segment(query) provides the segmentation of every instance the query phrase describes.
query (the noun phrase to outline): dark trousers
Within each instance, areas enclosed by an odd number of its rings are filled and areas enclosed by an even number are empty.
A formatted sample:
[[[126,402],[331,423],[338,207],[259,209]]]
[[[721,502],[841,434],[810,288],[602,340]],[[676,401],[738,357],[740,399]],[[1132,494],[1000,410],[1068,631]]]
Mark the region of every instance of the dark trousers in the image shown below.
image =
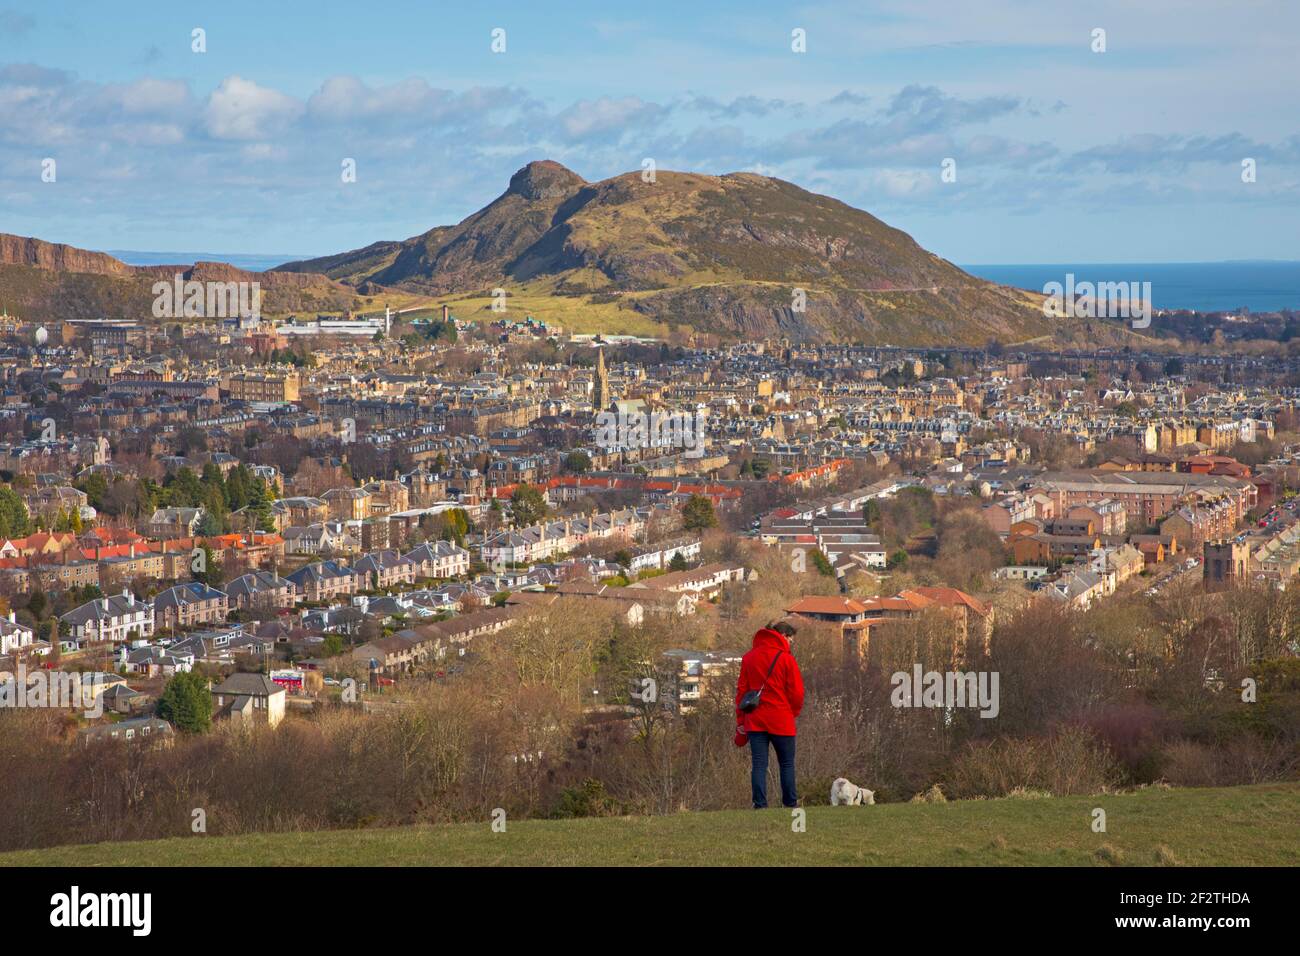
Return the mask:
[[[794,735],[777,735],[759,731],[752,731],[747,735],[752,758],[751,781],[753,807],[759,810],[767,806],[766,780],[769,761],[769,744],[776,750],[783,806],[790,808],[797,806],[795,766],[796,739]]]

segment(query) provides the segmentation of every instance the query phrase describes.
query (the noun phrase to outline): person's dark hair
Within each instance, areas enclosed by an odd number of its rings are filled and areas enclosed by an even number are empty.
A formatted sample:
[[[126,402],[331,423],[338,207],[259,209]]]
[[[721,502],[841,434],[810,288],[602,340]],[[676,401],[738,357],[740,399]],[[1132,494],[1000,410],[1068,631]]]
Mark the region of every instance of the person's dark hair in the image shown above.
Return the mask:
[[[771,625],[770,629],[779,633],[788,638],[794,636],[797,632],[797,628],[787,621],[780,621]]]

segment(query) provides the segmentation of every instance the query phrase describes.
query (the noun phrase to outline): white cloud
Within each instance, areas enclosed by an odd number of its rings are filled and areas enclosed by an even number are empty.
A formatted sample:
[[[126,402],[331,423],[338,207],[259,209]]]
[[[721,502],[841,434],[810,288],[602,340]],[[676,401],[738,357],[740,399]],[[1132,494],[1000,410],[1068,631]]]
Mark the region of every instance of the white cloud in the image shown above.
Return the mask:
[[[312,118],[327,122],[338,122],[378,116],[411,116],[430,109],[437,95],[423,79],[409,78],[389,86],[376,88],[369,87],[353,76],[340,75],[328,78],[307,102],[307,111]]]
[[[303,111],[303,104],[297,99],[238,76],[231,76],[226,78],[210,96],[206,112],[207,131],[216,139],[249,140],[269,139],[282,134],[285,128],[297,121]]]
[[[892,198],[911,197],[932,193],[935,191],[938,180],[938,173],[909,169],[888,169],[876,172],[871,178],[872,186]]]
[[[149,114],[168,113],[191,108],[192,104],[188,85],[181,81],[144,78],[129,84],[105,87],[105,94],[126,114]]]
[[[429,122],[467,124],[486,121],[488,114],[501,110],[530,105],[526,96],[520,91],[499,87],[474,87],[461,92],[432,87],[422,78],[410,77],[386,86],[370,86],[355,76],[338,75],[328,78],[309,98],[306,105],[307,119],[321,125],[356,125],[393,130],[407,130]]]
[[[555,118],[561,130],[571,139],[608,136],[612,134],[620,134],[631,127],[649,124],[666,115],[666,108],[634,96],[617,98],[604,97],[592,100],[580,100],[558,114]]]

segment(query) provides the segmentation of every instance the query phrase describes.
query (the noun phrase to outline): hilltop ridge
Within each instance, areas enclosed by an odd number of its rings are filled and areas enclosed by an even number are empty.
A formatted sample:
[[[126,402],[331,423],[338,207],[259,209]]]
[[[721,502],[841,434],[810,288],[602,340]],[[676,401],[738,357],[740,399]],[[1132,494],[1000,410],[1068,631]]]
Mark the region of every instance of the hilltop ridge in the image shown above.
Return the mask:
[[[733,338],[787,337],[794,340],[888,342],[896,344],[982,344],[990,339],[1021,341],[1059,332],[1066,323],[1048,323],[1032,295],[973,277],[867,212],[778,179],[747,172],[713,175],[659,170],[650,182],[637,171],[591,182],[553,160],[537,160],[519,169],[498,198],[453,226],[438,226],[404,241],[383,240],[349,252],[279,265],[281,272],[317,272],[370,293],[381,287],[438,296],[484,297],[497,286],[523,301],[541,297],[616,310],[669,328],[674,322]],[[806,295],[806,309],[796,304],[796,289]]]

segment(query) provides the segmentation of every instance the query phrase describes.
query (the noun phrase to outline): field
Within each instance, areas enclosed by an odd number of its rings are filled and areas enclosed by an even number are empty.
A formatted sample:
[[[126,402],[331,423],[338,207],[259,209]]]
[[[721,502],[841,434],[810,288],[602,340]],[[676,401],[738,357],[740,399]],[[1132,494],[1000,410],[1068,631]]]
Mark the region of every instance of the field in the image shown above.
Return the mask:
[[[629,865],[792,865],[1203,866],[1300,865],[1300,783],[1214,789],[1146,789],[1133,793],[1105,796],[895,804],[853,808],[808,807],[805,832],[793,832],[789,810],[682,813],[675,816],[507,822],[505,832],[493,833],[487,819],[483,823],[368,830],[183,838],[0,854],[0,866],[373,865]],[[1106,810],[1106,833],[1092,832],[1093,809]]]
[[[666,338],[671,328],[629,308],[620,308],[617,302],[593,302],[590,295],[561,296],[552,294],[543,286],[514,286],[509,288],[506,313],[492,311],[492,296],[454,295],[446,298],[453,315],[463,320],[487,323],[501,319],[521,321],[530,315],[537,319],[561,326],[566,333],[588,334],[596,333]]]

